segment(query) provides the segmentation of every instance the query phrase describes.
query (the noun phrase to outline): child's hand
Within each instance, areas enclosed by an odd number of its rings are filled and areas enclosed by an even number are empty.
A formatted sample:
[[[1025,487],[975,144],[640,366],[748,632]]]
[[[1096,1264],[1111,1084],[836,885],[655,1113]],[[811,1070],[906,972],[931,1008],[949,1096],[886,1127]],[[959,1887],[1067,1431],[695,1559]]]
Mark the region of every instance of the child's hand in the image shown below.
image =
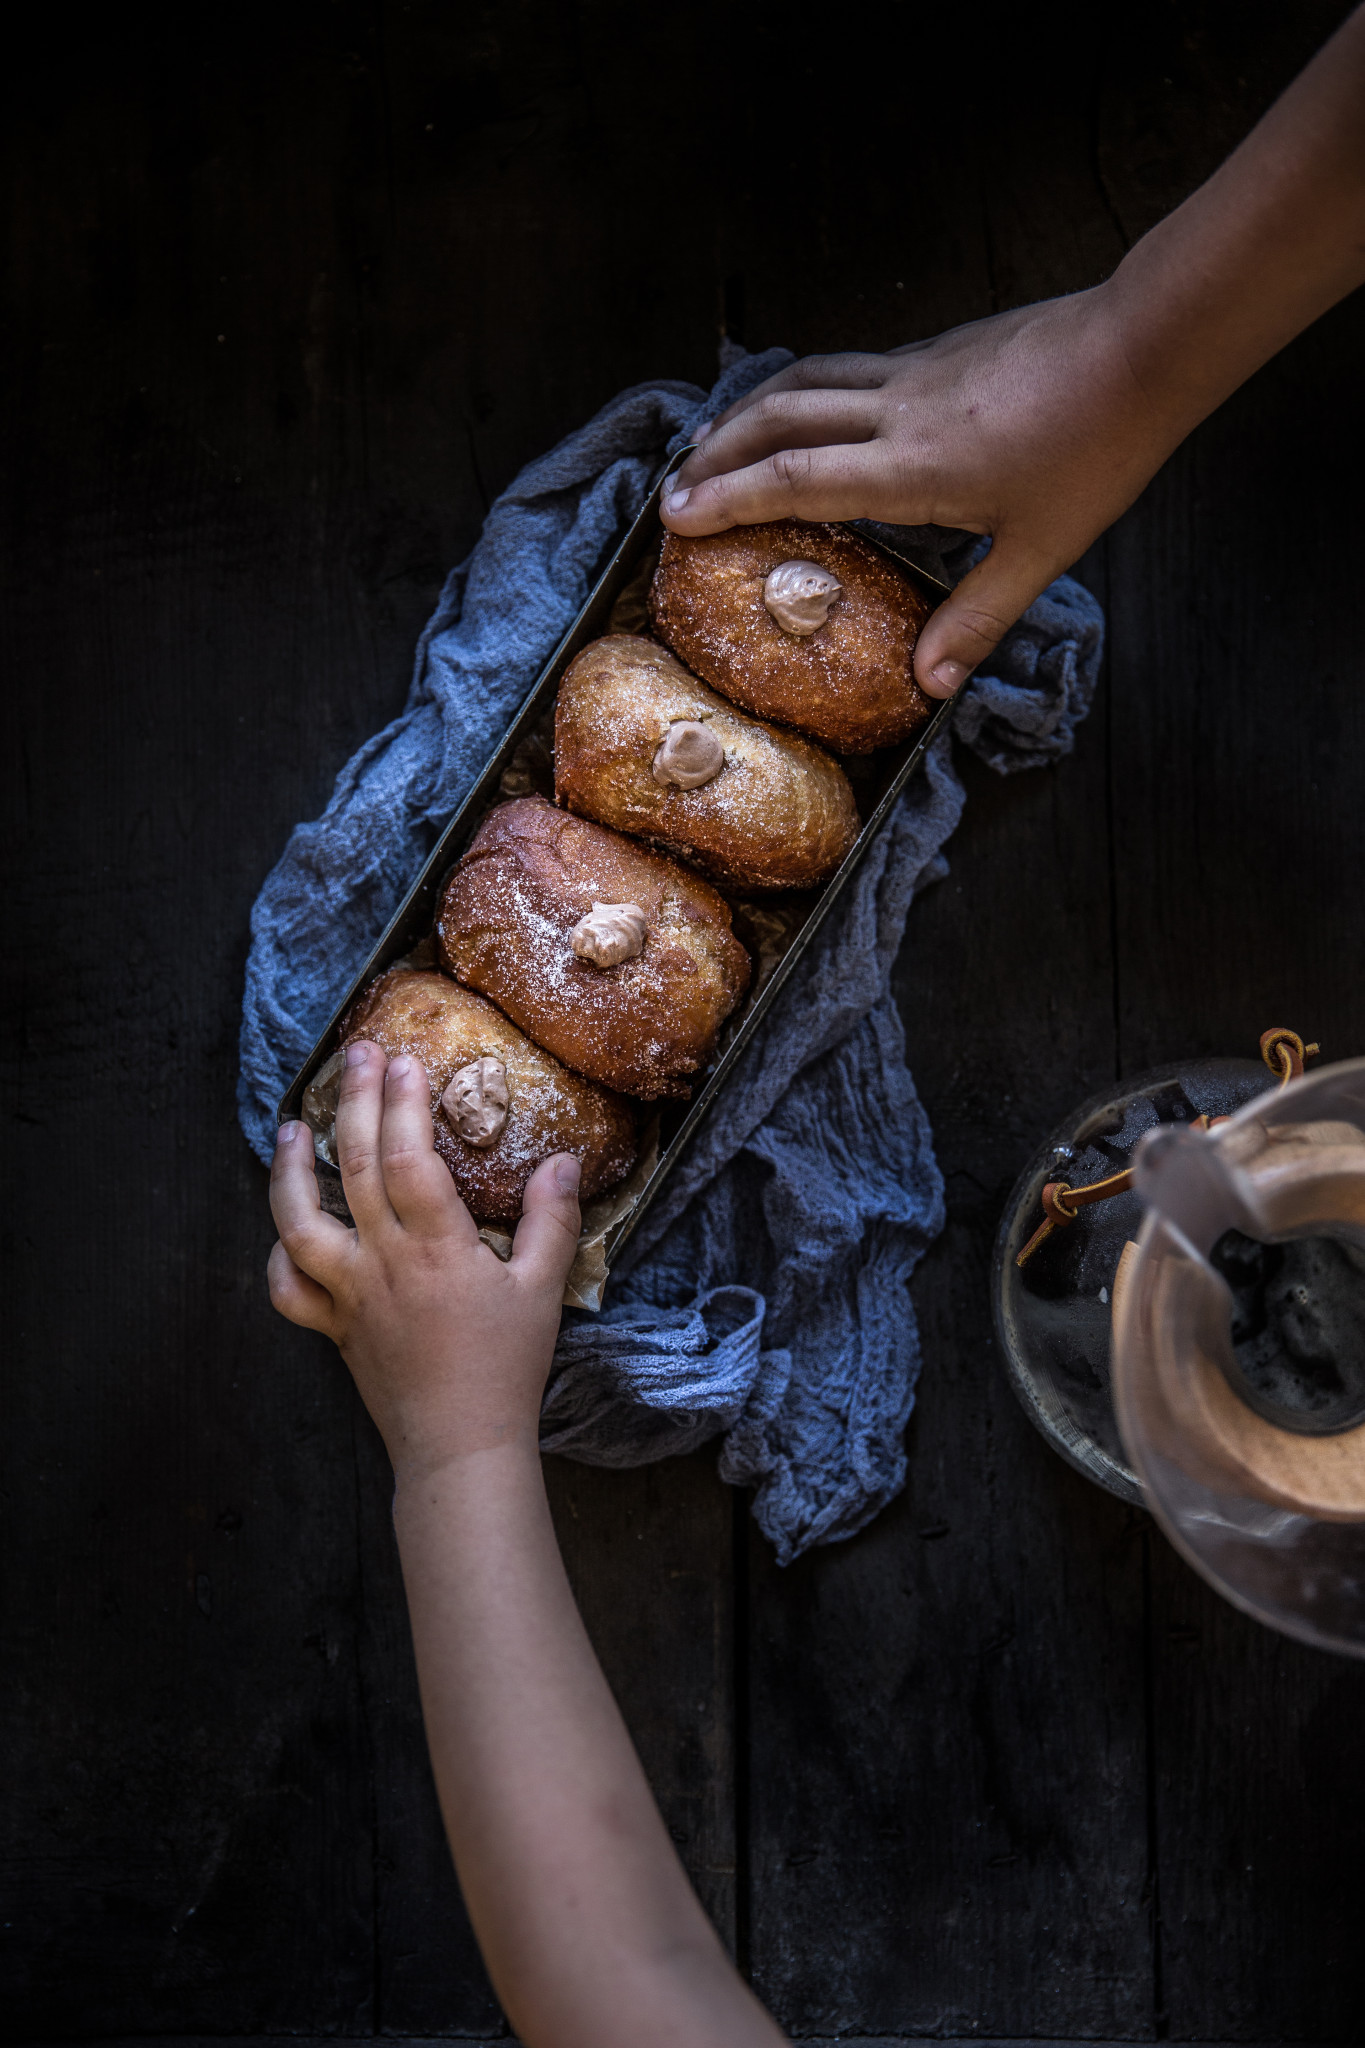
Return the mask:
[[[1190,424],[1145,396],[1130,363],[1104,287],[995,317],[887,354],[845,354],[801,359],[720,415],[682,469],[661,511],[673,531],[693,536],[790,516],[815,521],[865,517],[900,524],[939,524],[994,536],[993,549],[921,632],[914,665],[920,686],[931,696],[949,696],[1025,609],[1136,497]]]
[[[529,1184],[509,1264],[485,1246],[434,1148],[429,1081],[418,1063],[363,1042],[349,1048],[337,1114],[337,1149],[355,1230],[321,1213],[307,1126],[282,1128],[272,1171],[271,1204],[281,1237],[270,1258],[271,1299],[289,1319],[334,1337],[389,1448],[398,1484],[394,1515],[434,1773],[461,1884],[490,1973],[520,2041],[625,2048],[644,2042],[780,2048],[781,2036],[735,1972],[691,1891],[575,1607],[548,1508],[538,1447],[539,1409],[579,1230],[578,1161],[564,1154],[543,1162]]]
[[[579,1237],[579,1161],[566,1154],[541,1163],[528,1186],[509,1264],[485,1245],[434,1148],[428,1079],[418,1062],[363,1042],[349,1047],[337,1114],[338,1157],[354,1230],[321,1212],[309,1130],[301,1122],[282,1127],[272,1171],[271,1202],[279,1237],[267,1271],[273,1304],[290,1320],[334,1338],[387,1445],[397,1475],[426,1472],[469,1451],[516,1442],[535,1451],[540,1404],[559,1323],[562,1292]]]

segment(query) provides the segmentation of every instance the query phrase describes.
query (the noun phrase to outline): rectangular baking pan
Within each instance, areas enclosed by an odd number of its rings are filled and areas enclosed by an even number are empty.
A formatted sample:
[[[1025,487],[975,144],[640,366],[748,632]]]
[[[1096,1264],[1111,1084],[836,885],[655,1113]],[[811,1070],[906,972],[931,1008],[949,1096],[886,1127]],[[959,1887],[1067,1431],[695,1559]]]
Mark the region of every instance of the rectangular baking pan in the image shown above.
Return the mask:
[[[445,878],[494,804],[529,788],[523,763],[544,755],[560,675],[581,649],[610,630],[632,630],[613,614],[648,574],[664,534],[658,511],[663,479],[686,459],[687,450],[662,470],[643,507],[608,562],[579,614],[556,648],[479,778],[452,817],[411,887],[315,1043],[278,1107],[280,1122],[301,1116],[306,1086],[335,1049],[338,1026],[356,998],[379,974],[429,940]],[[911,739],[863,757],[839,757],[854,787],[863,829],[847,857],[823,890],[765,893],[754,901],[779,907],[786,927],[775,962],[754,976],[747,999],[723,1026],[715,1056],[699,1078],[689,1101],[661,1105],[657,1163],[629,1213],[614,1225],[604,1244],[608,1267],[668,1180],[705,1118],[719,1112],[726,1081],[855,873],[910,778],[951,716],[954,699],[947,699]],[[885,558],[937,603],[950,587],[877,537],[851,525],[850,532]],[[736,934],[746,938],[743,905],[736,905]]]

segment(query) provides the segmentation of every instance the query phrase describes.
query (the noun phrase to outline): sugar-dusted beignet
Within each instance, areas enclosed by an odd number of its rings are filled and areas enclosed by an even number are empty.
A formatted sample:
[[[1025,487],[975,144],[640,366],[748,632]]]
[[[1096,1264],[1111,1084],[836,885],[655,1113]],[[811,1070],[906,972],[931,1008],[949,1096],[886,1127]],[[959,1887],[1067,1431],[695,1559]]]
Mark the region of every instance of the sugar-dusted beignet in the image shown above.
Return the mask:
[[[732,932],[729,907],[699,875],[615,832],[533,797],[499,805],[490,813],[446,885],[435,929],[442,962],[459,980],[489,996],[527,1033],[567,1065],[616,1090],[647,1099],[688,1094],[688,1081],[711,1055],[719,1027],[748,987],[750,959]]]
[[[859,821],[849,781],[831,756],[806,739],[747,717],[688,672],[664,647],[643,638],[617,634],[590,644],[572,663],[559,683],[554,753],[556,796],[572,810],[676,852],[722,882],[757,888],[812,886],[830,876],[858,837]]]
[[[361,996],[344,1022],[342,1044],[368,1038],[392,1056],[404,1051],[420,1060],[430,1080],[436,1148],[473,1216],[481,1222],[512,1222],[520,1216],[525,1186],[538,1163],[558,1152],[570,1152],[581,1160],[583,1198],[608,1190],[626,1176],[636,1156],[636,1116],[631,1103],[566,1067],[530,1039],[491,1003],[439,973],[399,968],[382,976]]]
[[[706,682],[748,711],[809,733],[838,753],[860,754],[905,738],[927,720],[933,708],[913,680],[914,643],[932,608],[927,599],[877,552],[841,527],[792,520],[739,528],[698,538],[668,534],[650,592],[650,614],[660,639]]]

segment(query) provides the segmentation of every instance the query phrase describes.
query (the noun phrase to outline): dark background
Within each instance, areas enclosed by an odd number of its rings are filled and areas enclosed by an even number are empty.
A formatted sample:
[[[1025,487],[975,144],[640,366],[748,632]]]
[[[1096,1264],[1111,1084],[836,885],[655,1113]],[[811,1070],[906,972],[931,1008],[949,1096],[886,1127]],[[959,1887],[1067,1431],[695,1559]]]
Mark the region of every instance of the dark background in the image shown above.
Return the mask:
[[[269,1312],[265,1181],[233,1121],[235,1036],[250,901],[293,821],[318,811],[345,756],[402,704],[415,633],[494,492],[623,385],[660,374],[711,382],[722,327],[751,347],[879,347],[1094,280],[1217,163],[1346,10],[1335,0],[1043,4],[1002,14],[904,4],[786,13],[774,6],[251,0],[232,8],[29,10],[5,65],[6,566],[7,1252],[3,2004],[9,2037],[481,2036],[501,2029],[449,1876],[421,1739],[381,1453],[334,1353]],[[558,1523],[586,1615],[697,1885],[783,2023],[805,2036],[1349,2042],[1364,2034],[1365,1672],[1269,1635],[1215,1599],[1137,1513],[1088,1487],[1036,1438],[1005,1387],[988,1331],[988,1247],[1012,1177],[1052,1121],[1107,1080],[1177,1054],[1250,1053],[1266,1023],[1293,1024],[1336,1058],[1365,1051],[1359,642],[1365,304],[1334,311],[1202,428],[1082,567],[1111,618],[1106,683],[1072,760],[1006,782],[965,761],[970,800],[947,880],[912,913],[899,988],[950,1191],[950,1226],[915,1283],[927,1354],[906,1495],[861,1538],[779,1571],[705,1455],[629,1475],[553,1470]]]

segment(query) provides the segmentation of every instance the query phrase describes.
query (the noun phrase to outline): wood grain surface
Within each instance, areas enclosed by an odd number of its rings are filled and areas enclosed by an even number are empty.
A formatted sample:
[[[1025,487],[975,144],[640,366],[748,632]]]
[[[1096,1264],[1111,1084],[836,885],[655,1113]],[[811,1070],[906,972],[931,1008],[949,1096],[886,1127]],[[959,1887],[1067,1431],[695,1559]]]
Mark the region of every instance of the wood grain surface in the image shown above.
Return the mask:
[[[503,2032],[448,1870],[423,1747],[380,1448],[330,1348],[274,1319],[264,1296],[265,1180],[234,1125],[235,1040],[249,906],[292,823],[321,809],[341,762],[402,704],[415,634],[498,489],[623,385],[661,374],[710,383],[721,328],[751,347],[882,347],[1093,280],[1212,168],[1346,10],[1337,0],[1119,0],[972,13],[878,0],[812,30],[746,0],[681,9],[543,0],[247,0],[232,10],[29,11],[6,64],[4,356],[7,1378],[2,1457],[4,1874],[0,2026],[12,2041],[480,2040]],[[950,1226],[915,1282],[926,1357],[906,1494],[861,1538],[779,1571],[706,1454],[634,1474],[553,1468],[554,1510],[586,1617],[701,1895],[785,2026],[816,2040],[1355,2042],[1365,2006],[1365,1673],[1266,1633],[1214,1598],[1138,1513],[1089,1488],[1032,1434],[992,1354],[988,1250],[1007,1189],[1044,1130],[1090,1090],[1168,1056],[1250,1051],[1266,1023],[1293,1024],[1338,1057],[1365,1051],[1365,817],[1358,623],[1365,304],[1348,303],[1295,345],[1197,434],[1081,569],[1110,611],[1111,648],[1099,707],[1060,768],[1001,781],[973,763],[950,876],[914,910],[897,985],[949,1187]]]

